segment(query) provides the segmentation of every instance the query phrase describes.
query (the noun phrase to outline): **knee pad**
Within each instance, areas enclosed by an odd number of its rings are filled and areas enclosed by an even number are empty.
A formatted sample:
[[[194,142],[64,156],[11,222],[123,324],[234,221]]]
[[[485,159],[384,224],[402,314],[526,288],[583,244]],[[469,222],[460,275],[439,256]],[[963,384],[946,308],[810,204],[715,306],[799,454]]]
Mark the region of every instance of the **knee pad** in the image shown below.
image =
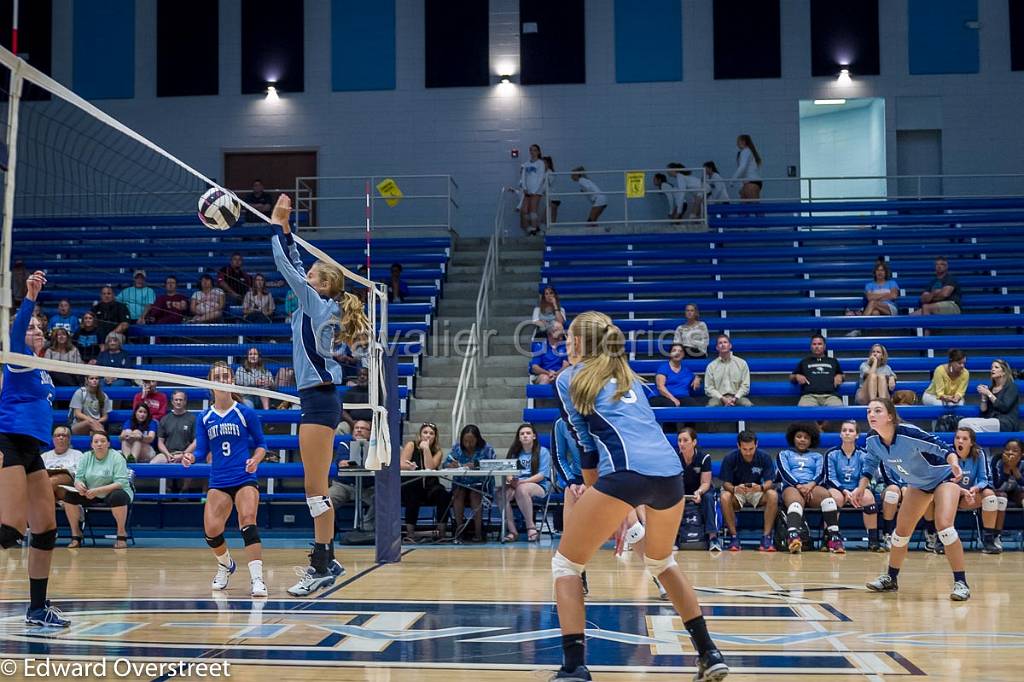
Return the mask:
[[[981,507],[983,511],[999,511],[999,498],[994,495],[990,495],[990,496],[983,498]]]
[[[832,512],[837,511],[838,507],[835,499],[830,496],[822,500],[820,507],[822,512]]]
[[[306,502],[312,518],[316,518],[332,509],[332,504],[329,496],[315,496],[311,497],[307,497]]]
[[[6,549],[18,547],[25,536],[16,529],[7,525],[2,525],[0,528],[0,548]]]
[[[803,506],[798,502],[793,502],[787,509],[787,514],[794,513],[803,516]]]
[[[876,515],[878,512],[878,507],[874,504],[863,506],[862,510],[863,514],[870,515]]]
[[[581,577],[586,565],[571,562],[557,551],[551,561],[552,575],[554,580],[564,577]]]
[[[1008,509],[1008,499],[1004,497],[997,497],[997,511],[1004,512]]]
[[[651,574],[656,578],[672,567],[677,565],[674,556],[674,552],[665,558],[660,560],[653,559],[645,555],[644,560],[645,566]]]
[[[220,547],[225,544],[225,539],[223,533],[213,537],[206,536],[205,539],[209,547],[215,549]]]
[[[626,531],[625,538],[626,541],[631,544],[636,544],[645,537],[645,528],[639,521]]]
[[[902,536],[897,534],[894,531],[890,537],[890,542],[891,546],[896,547],[902,547],[908,545],[910,540],[910,536]]]
[[[32,534],[30,542],[30,547],[36,549],[46,551],[52,551],[56,545],[57,535],[57,530],[54,528],[47,531]]]
[[[898,491],[892,490],[885,490],[883,497],[884,503],[889,504],[898,504],[900,500],[900,495]]]
[[[947,546],[956,543],[959,539],[958,534],[955,528],[952,526],[938,531],[938,536],[943,545]]]
[[[255,544],[261,543],[259,532],[257,526],[253,525],[249,525],[241,528],[241,533],[245,547]]]

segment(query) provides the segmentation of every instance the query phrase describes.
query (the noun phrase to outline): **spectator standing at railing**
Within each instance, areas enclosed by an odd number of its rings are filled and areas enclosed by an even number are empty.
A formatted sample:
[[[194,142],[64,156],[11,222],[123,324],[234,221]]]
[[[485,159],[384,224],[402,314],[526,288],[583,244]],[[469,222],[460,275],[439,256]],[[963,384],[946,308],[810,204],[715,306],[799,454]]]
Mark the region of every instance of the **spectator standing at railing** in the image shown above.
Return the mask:
[[[268,291],[266,279],[263,274],[256,274],[252,279],[253,285],[245,294],[243,300],[243,319],[247,322],[268,324],[272,322],[275,309],[275,304],[272,294]]]
[[[50,347],[45,350],[44,358],[78,364],[82,364],[81,352],[72,344],[68,329],[62,326],[55,329],[52,334]],[[79,376],[63,372],[49,371],[50,376],[55,386],[80,386]]]
[[[965,418],[960,420],[958,428],[969,428],[976,432],[1016,432],[1019,427],[1019,393],[1009,364],[1004,359],[997,359],[992,362],[990,370],[991,386],[983,384],[978,386],[977,391],[981,398],[980,405],[980,417]]]
[[[789,378],[800,387],[801,395],[797,406],[842,407],[843,403],[838,394],[838,388],[843,383],[844,375],[837,360],[826,355],[826,340],[821,334],[814,334],[811,339],[811,353],[800,361]]]
[[[253,285],[253,277],[243,269],[243,256],[237,252],[232,254],[228,265],[224,266],[218,270],[217,285],[231,303],[237,304],[242,302],[246,294]]]
[[[187,394],[183,391],[179,390],[173,392],[171,400],[171,412],[165,415],[159,422],[157,433],[157,447],[158,453],[150,463],[181,463],[184,454],[194,452],[196,445],[196,414],[187,411]]]
[[[108,336],[112,333],[117,334],[122,342],[125,340],[125,335],[130,324],[133,320],[128,307],[123,303],[115,299],[113,288],[109,286],[103,286],[100,293],[100,301],[94,305],[92,311],[97,327],[97,334],[101,343],[105,343]]]
[[[933,372],[931,382],[922,395],[922,404],[930,406],[956,406],[963,405],[969,381],[969,371],[965,369],[966,355],[961,349],[949,349],[948,354],[948,362],[937,367]]]
[[[741,182],[740,197],[744,200],[759,200],[763,186],[761,171],[762,159],[755,146],[750,135],[742,134],[737,137],[736,144],[738,151],[736,156],[737,162],[737,169],[731,179]]]
[[[708,397],[708,407],[724,406],[728,407],[737,406],[750,407],[754,405],[748,397],[751,383],[749,367],[743,359],[733,354],[731,340],[727,335],[722,334],[717,337],[716,342],[717,358],[709,363],[705,371],[705,393]]]
[[[593,227],[597,227],[597,221],[607,206],[607,198],[596,184],[585,175],[585,167],[579,166],[572,170],[571,179],[579,184],[580,191],[586,194],[591,203],[591,207],[587,219],[589,226]]]
[[[264,191],[264,185],[260,179],[255,179],[252,184],[252,191],[244,196],[243,200],[253,208],[262,213],[269,216],[273,208],[276,197]],[[246,209],[244,216],[245,222],[263,222],[257,215]]]
[[[704,190],[708,193],[708,202],[724,203],[728,203],[730,199],[727,183],[720,174],[714,161],[707,161],[703,164],[704,174]]]
[[[390,267],[390,276],[388,282],[388,303],[403,303],[409,295],[409,286],[402,279],[403,266],[399,263],[393,263]]]
[[[520,211],[522,229],[530,235],[537,235],[540,230],[540,218],[539,214],[540,200],[546,192],[546,166],[542,158],[540,145],[532,144],[529,148],[529,159],[521,164],[519,187],[523,194],[523,201]]]
[[[199,280],[199,290],[193,293],[191,300],[191,312],[193,316],[188,322],[192,323],[219,322],[222,318],[225,301],[225,294],[223,290],[213,286],[213,276],[204,273]]]
[[[684,168],[683,164],[676,162],[669,162],[666,167],[668,185],[667,196],[669,200],[670,212],[670,217],[674,220],[681,220],[687,209],[685,186],[685,177],[680,173]]]
[[[684,193],[684,205],[685,209],[680,217],[684,219],[693,220],[699,218],[701,213],[701,208],[703,204],[703,184],[701,178],[693,174],[692,170],[680,165],[679,175],[677,177],[677,184]]]
[[[656,192],[661,194],[666,198],[668,212],[667,216],[669,220],[677,220],[679,216],[677,209],[677,195],[679,194],[673,183],[669,182],[668,176],[664,173],[655,173],[653,177],[653,182]]]
[[[69,334],[73,337],[78,331],[80,326],[80,322],[78,318],[72,311],[69,299],[61,299],[58,304],[57,314],[52,317],[50,321],[50,326],[52,330],[63,327],[68,330]]]
[[[117,295],[117,300],[127,306],[131,317],[137,324],[144,324],[151,307],[156,299],[155,293],[152,288],[146,286],[146,271],[139,269],[134,272],[133,279],[133,286],[123,290]]]
[[[701,320],[698,306],[694,303],[687,303],[684,312],[685,322],[676,328],[673,339],[673,343],[682,344],[687,358],[702,359],[707,357],[707,351],[709,343],[709,331],[706,323]]]
[[[168,401],[167,396],[156,388],[157,382],[153,380],[144,380],[140,391],[133,397],[132,406],[133,410],[141,404],[145,403],[149,409],[153,420],[161,421],[166,415],[168,410]]]
[[[152,324],[182,324],[189,312],[189,299],[177,291],[177,278],[169,275],[165,280],[165,292],[156,298],[149,310],[146,322]]]
[[[551,156],[542,156],[544,162],[546,171],[545,194],[549,216],[549,224],[553,224],[557,222],[558,210],[562,200],[556,198],[552,199],[549,198],[550,194],[557,192],[556,183],[555,167]]]
[[[88,364],[95,364],[101,350],[100,341],[99,330],[94,313],[90,312],[83,313],[81,324],[78,331],[74,335],[74,342],[80,352],[83,363]]]
[[[955,277],[949,273],[948,260],[944,257],[938,257],[935,261],[935,276],[920,297],[921,307],[912,313],[916,315],[928,315],[937,314],[952,315],[961,314],[961,289]]]

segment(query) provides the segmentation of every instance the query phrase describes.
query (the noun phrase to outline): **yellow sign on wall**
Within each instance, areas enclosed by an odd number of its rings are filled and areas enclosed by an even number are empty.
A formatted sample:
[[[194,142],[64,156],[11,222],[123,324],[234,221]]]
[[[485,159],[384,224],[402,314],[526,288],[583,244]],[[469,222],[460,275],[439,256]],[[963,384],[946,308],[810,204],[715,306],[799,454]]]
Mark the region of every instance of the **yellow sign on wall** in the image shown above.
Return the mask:
[[[386,178],[375,186],[381,196],[386,197],[386,202],[389,207],[393,207],[397,205],[403,196],[401,191],[394,179]]]
[[[641,171],[636,172],[630,172],[626,173],[626,197],[632,199],[645,197],[645,173]]]

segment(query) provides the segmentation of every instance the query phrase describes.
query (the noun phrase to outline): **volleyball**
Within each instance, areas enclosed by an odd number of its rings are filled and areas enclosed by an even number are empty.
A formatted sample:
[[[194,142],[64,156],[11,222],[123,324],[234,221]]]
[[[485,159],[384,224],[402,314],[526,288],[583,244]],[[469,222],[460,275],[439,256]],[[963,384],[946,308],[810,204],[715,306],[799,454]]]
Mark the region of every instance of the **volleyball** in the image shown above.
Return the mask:
[[[233,193],[217,187],[213,187],[205,192],[201,197],[198,203],[198,216],[201,222],[207,227],[214,230],[227,230],[238,221],[241,209],[240,201]]]

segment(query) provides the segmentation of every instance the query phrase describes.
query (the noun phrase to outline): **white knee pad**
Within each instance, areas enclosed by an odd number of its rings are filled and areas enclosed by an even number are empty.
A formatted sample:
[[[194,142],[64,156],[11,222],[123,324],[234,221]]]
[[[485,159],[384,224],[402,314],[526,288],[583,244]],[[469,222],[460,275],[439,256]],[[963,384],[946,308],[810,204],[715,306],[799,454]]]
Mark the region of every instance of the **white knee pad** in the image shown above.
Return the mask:
[[[651,574],[656,578],[670,568],[677,565],[677,564],[674,558],[674,552],[665,558],[660,560],[653,559],[647,556],[644,557],[645,566]]]
[[[1001,499],[994,495],[990,495],[990,496],[983,498],[981,507],[983,511],[999,511],[999,500]]]
[[[803,506],[799,502],[795,502],[791,504],[787,509],[787,513],[795,513],[803,516]]]
[[[313,496],[305,498],[312,518],[316,518],[325,513],[333,507],[329,496]]]
[[[947,546],[956,543],[959,539],[957,531],[954,527],[950,527],[938,531],[938,536],[943,545]]]
[[[1004,512],[1008,509],[1008,499],[1004,497],[1000,497],[996,496],[997,506],[997,511]]]
[[[645,527],[639,521],[626,531],[625,538],[626,542],[632,545],[637,543],[645,537]]]
[[[581,577],[585,567],[584,565],[571,562],[557,551],[551,562],[553,580],[557,581],[558,578],[565,577]]]
[[[897,504],[900,499],[900,495],[897,491],[893,490],[887,490],[884,492],[883,499],[884,503],[889,504]]]
[[[893,532],[890,538],[890,542],[891,546],[896,547],[902,547],[908,545],[910,540],[910,536],[901,536]]]
[[[835,499],[830,496],[823,500],[820,507],[822,512],[830,512],[837,511],[838,508]]]

